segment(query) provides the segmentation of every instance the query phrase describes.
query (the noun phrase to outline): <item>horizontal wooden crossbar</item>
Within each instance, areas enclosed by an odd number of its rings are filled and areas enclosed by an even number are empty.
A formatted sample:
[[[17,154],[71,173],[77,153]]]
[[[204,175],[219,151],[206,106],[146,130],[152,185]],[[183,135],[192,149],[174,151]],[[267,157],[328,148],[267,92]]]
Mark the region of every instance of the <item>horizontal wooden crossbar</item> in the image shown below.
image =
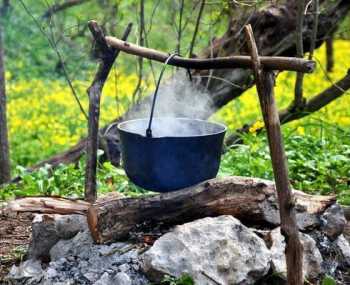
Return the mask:
[[[237,68],[252,68],[251,56],[240,56],[220,57],[203,59],[195,58],[185,58],[180,56],[176,56],[169,61],[170,65],[191,69],[214,69]],[[314,61],[291,57],[276,57],[260,56],[259,58],[263,68],[271,70],[277,70],[281,71],[286,70],[306,73],[310,73],[314,71],[316,65]],[[114,37],[106,37],[106,40],[109,46],[130,54],[146,58],[164,63],[170,54],[153,49],[142,47],[119,39]]]

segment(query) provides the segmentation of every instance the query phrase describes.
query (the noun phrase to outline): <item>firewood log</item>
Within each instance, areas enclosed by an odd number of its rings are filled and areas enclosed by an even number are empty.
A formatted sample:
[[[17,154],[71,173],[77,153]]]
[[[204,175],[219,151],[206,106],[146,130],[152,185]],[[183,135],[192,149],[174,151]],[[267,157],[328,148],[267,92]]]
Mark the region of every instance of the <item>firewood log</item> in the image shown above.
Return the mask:
[[[183,223],[210,216],[211,217],[222,215],[232,215],[239,219],[246,224],[264,227],[274,227],[280,224],[277,197],[274,183],[262,179],[239,177],[229,177],[212,179],[192,187],[172,192],[135,198],[107,199],[102,202],[97,202],[89,208],[87,213],[89,228],[96,243],[107,243],[128,238],[130,232],[136,229],[141,230],[143,225],[149,227],[161,224],[165,226],[170,226]],[[296,203],[296,211],[298,226],[301,231],[319,226],[319,217],[328,207],[336,202],[335,196],[327,196],[309,195],[294,189],[293,193]]]

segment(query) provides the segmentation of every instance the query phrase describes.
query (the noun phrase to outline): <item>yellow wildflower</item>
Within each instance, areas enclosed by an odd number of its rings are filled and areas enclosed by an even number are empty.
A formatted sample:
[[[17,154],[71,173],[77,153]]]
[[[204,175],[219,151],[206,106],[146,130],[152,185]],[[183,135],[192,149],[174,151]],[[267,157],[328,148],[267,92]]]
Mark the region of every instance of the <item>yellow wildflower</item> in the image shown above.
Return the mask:
[[[264,122],[263,122],[259,120],[257,121],[249,128],[249,132],[251,133],[255,133],[258,130],[264,127]]]
[[[305,128],[301,126],[300,125],[297,129],[297,133],[300,135],[305,135]]]

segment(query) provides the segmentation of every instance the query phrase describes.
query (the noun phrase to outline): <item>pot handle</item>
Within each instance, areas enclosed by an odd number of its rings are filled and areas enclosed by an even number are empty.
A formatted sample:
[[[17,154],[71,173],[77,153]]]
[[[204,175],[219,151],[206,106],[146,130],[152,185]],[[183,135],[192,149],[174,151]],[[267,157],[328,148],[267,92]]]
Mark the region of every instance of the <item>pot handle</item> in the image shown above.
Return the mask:
[[[164,63],[163,67],[161,71],[157,82],[155,91],[153,97],[151,109],[148,126],[146,130],[146,137],[152,137],[152,132],[151,127],[153,119],[155,105],[159,88],[161,79],[162,79],[165,69],[167,65],[171,59],[178,55],[179,54],[174,53],[172,54],[170,54]],[[192,77],[191,73],[189,69],[187,69],[190,81],[192,82]]]

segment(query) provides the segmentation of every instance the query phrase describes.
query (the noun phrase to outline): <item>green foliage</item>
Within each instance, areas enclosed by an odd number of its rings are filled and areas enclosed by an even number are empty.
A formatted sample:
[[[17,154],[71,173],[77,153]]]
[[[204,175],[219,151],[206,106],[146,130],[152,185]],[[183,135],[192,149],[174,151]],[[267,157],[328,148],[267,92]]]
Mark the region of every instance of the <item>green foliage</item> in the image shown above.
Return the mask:
[[[327,276],[323,279],[322,284],[323,285],[335,285],[337,284],[335,280],[331,277],[329,276]]]
[[[183,274],[181,277],[177,278],[170,276],[168,276],[168,275],[164,277],[161,283],[163,285],[195,285],[195,284],[191,276],[187,274]]]
[[[13,197],[34,196],[39,196],[43,195],[48,196],[60,196],[74,198],[82,198],[84,191],[84,183],[85,161],[81,160],[77,165],[60,165],[53,171],[49,170],[49,165],[42,167],[37,171],[29,172],[24,168],[19,166],[17,168],[17,174],[22,178],[20,184],[11,184],[1,189],[0,190],[0,200],[6,200]],[[138,187],[129,181],[126,176],[124,170],[114,167],[109,161],[99,167],[97,175],[99,194],[114,191],[133,197],[133,196],[144,195],[148,193],[148,192]]]
[[[349,185],[350,181],[350,137],[348,132],[337,130],[339,131],[324,130],[322,136],[310,135],[299,135],[293,130],[285,129],[284,133],[286,154],[288,159],[289,175],[293,187],[310,193],[325,194],[337,194],[338,202],[349,205],[350,201]],[[257,135],[249,134],[244,136],[244,144],[231,147],[223,156],[220,171],[220,176],[230,175],[251,176],[260,177],[266,179],[273,179],[273,174],[270,159],[268,146],[265,134]]]
[[[38,21],[45,32],[56,44],[63,57],[64,61],[69,73],[73,79],[82,79],[87,80],[95,69],[96,64],[91,58],[91,38],[90,33],[86,26],[88,21],[92,19],[97,20],[100,24],[104,23],[106,32],[110,35],[121,36],[128,23],[133,22],[133,30],[129,37],[130,42],[138,42],[139,0],[109,1],[88,1],[83,4],[67,9],[56,14],[50,19],[45,19],[41,17],[47,9],[58,1],[48,0],[22,0],[30,12]],[[20,1],[11,1],[11,8],[5,21],[5,44],[7,57],[14,60],[7,61],[7,69],[17,78],[24,78],[28,79],[40,77],[49,79],[63,77],[62,70],[59,66],[57,56],[50,46],[47,40],[31,17],[24,9]],[[174,25],[178,23],[179,1],[167,0],[159,1],[145,1],[145,21],[147,33],[147,39],[151,47],[167,51],[175,51],[176,47],[177,30]],[[227,14],[221,5],[206,5],[197,39],[195,51],[196,53],[208,45],[210,35],[222,34],[227,26]],[[181,53],[186,56],[195,26],[199,5],[192,1],[185,1],[183,19]],[[121,56],[118,60],[118,65],[123,67],[128,73],[135,73],[137,58]],[[143,68],[146,74],[151,71],[150,66],[146,63]],[[158,69],[158,65],[154,64],[154,68]]]
[[[342,130],[324,129],[321,136],[309,135],[299,135],[294,130],[284,129],[285,147],[288,160],[290,180],[294,188],[317,194],[337,194],[338,201],[343,204],[350,205],[350,195],[349,191],[350,177],[350,134]],[[77,165],[61,165],[53,171],[49,171],[48,166],[42,167],[37,171],[29,173],[22,167],[18,166],[16,171],[22,178],[22,182],[18,185],[10,185],[0,190],[0,199],[4,200],[14,196],[18,197],[32,195],[57,195],[75,198],[83,196],[85,163],[82,159]],[[265,134],[258,135],[250,134],[243,136],[244,144],[232,146],[223,156],[219,174],[221,176],[233,175],[258,177],[266,179],[274,179],[270,159],[269,150]],[[150,193],[134,185],[127,179],[124,170],[115,167],[107,162],[99,166],[98,175],[98,183],[99,193],[117,191],[128,196],[135,196]],[[309,133],[311,130],[306,129]]]

